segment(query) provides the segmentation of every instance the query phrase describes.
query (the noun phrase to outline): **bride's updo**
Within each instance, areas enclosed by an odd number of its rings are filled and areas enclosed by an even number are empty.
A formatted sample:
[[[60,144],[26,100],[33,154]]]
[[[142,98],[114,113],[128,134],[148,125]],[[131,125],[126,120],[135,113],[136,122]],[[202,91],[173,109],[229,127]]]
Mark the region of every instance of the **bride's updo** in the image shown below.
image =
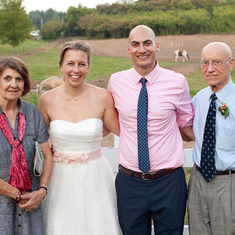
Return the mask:
[[[88,62],[89,67],[91,63],[91,46],[87,43],[83,41],[79,40],[75,40],[77,41],[72,41],[66,42],[63,46],[61,51],[59,55],[59,67],[63,66],[62,65],[65,53],[68,50],[80,50],[86,53],[87,54]]]

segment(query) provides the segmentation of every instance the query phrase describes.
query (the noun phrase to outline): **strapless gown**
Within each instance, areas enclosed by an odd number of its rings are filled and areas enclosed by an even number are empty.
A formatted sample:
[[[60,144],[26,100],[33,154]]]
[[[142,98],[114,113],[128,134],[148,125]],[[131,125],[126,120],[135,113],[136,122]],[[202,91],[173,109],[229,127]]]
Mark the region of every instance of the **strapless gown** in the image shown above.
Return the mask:
[[[53,172],[48,189],[48,193],[42,203],[44,224],[46,234],[55,235],[115,235],[120,234],[116,204],[116,193],[114,183],[114,176],[111,168],[107,160],[102,154],[100,149],[101,147],[103,124],[102,120],[95,118],[90,118],[78,123],[73,123],[61,120],[55,120],[50,123],[50,132],[53,145],[53,149],[55,152],[53,156]]]

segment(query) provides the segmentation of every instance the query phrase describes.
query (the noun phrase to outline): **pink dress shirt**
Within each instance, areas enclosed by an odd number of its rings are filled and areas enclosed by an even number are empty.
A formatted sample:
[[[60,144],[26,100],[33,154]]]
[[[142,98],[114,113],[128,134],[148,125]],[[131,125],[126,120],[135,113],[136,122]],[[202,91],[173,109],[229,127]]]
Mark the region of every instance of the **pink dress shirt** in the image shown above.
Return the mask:
[[[150,163],[150,172],[164,169],[181,167],[185,162],[185,158],[182,139],[178,127],[183,127],[192,126],[194,114],[194,110],[191,99],[186,78],[182,75],[166,69],[160,68],[157,62],[154,70],[145,77],[147,81],[146,85],[148,93],[148,139]],[[118,111],[121,130],[119,144],[119,163],[126,168],[137,172],[141,172],[138,166],[137,128],[137,108],[139,93],[142,86],[140,80],[142,76],[133,68],[128,70],[116,73],[111,76],[108,86],[108,90],[114,98],[115,106]]]

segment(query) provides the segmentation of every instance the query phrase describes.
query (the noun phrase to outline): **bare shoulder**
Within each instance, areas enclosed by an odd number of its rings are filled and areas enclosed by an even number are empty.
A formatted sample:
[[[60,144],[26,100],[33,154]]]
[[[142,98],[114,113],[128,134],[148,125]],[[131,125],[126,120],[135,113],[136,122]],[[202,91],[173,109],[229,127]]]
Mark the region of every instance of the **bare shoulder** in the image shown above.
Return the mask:
[[[61,94],[62,89],[63,85],[61,86],[60,86],[51,90],[49,90],[45,92],[42,94],[41,95],[39,99],[39,102],[44,104],[44,105],[49,103],[53,103],[53,101],[57,99],[58,95]]]
[[[89,84],[87,84],[91,92],[95,95],[97,99],[102,100],[104,100],[111,99],[111,95],[110,94],[106,89],[102,88]]]

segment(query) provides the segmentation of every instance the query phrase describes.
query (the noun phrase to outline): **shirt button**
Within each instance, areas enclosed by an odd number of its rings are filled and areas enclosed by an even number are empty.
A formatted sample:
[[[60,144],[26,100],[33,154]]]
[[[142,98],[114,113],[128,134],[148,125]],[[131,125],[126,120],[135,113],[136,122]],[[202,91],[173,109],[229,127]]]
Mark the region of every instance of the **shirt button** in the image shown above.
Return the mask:
[[[18,215],[21,216],[21,214]]]
[[[20,227],[21,227],[20,223],[19,226]]]

